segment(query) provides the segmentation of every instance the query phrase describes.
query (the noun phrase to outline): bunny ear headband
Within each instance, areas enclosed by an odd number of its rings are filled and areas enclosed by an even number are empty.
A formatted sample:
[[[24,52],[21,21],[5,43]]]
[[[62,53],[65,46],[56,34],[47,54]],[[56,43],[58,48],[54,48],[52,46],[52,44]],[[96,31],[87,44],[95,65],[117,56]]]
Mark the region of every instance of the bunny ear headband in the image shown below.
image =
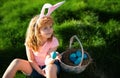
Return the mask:
[[[50,16],[51,13],[60,6],[66,1],[61,1],[63,2],[60,2],[54,5],[52,5],[48,3],[44,4],[41,11],[40,15],[37,21],[37,24],[41,18],[45,16]],[[45,13],[45,9],[48,8],[48,11],[46,15],[43,13]]]

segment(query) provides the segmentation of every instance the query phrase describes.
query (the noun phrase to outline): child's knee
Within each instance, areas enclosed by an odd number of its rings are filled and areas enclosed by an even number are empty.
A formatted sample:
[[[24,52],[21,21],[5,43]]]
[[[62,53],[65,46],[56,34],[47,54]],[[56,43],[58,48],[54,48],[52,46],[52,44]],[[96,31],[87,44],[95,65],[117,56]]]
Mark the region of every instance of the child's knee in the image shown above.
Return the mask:
[[[57,66],[54,64],[51,64],[47,65],[45,69],[46,69],[46,71],[50,73],[55,72],[57,72]]]
[[[17,63],[21,60],[17,58],[12,61],[12,62]]]
[[[17,59],[15,59],[11,62],[16,65],[20,63],[21,63],[21,59],[15,58]]]

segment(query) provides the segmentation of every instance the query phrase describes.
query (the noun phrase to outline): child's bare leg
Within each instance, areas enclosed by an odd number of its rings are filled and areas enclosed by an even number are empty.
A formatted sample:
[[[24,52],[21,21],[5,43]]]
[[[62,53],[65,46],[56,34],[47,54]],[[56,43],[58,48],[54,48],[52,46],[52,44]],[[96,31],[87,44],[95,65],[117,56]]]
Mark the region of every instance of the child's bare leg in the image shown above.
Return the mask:
[[[47,65],[45,69],[46,71],[45,70],[46,74],[46,78],[57,78],[57,66],[54,64],[51,64]]]
[[[26,60],[18,59],[14,59],[8,67],[4,74],[2,78],[14,78],[15,75],[18,70],[19,70],[27,74],[31,74],[32,70],[32,69],[28,61]]]

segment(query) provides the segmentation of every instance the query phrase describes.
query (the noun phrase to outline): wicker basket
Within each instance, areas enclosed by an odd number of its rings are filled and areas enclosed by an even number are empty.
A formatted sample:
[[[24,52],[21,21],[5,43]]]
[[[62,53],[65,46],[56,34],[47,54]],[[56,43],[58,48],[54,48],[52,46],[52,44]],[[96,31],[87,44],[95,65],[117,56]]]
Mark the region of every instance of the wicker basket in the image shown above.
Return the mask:
[[[86,52],[84,52],[83,47],[80,41],[76,35],[75,35],[71,37],[70,42],[69,49],[61,53],[62,57],[60,61],[60,64],[63,70],[67,72],[78,73],[80,73],[85,70],[87,66],[91,63],[92,59],[88,53]],[[70,61],[69,56],[70,54],[76,51],[77,50],[81,50],[82,54],[81,58],[81,62],[77,65],[76,65],[72,62]],[[73,43],[73,39],[76,38],[80,45],[81,49],[77,49],[71,48],[71,44]],[[88,58],[83,60],[84,53],[86,53],[88,57]]]

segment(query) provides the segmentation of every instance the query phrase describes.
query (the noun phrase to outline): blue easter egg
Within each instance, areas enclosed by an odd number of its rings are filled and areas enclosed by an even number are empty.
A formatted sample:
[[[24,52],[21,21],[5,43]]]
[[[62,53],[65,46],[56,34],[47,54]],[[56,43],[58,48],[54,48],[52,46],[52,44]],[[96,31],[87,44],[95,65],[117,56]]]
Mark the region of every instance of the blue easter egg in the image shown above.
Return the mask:
[[[76,61],[77,58],[71,57],[70,56],[70,60],[73,62]]]
[[[77,54],[73,53],[69,55],[71,56],[69,57],[72,62],[76,61],[76,55]]]
[[[74,53],[70,54],[70,57],[76,57],[76,55],[77,54]]]
[[[83,56],[82,55],[82,52],[79,50],[76,51],[76,56],[79,57]]]
[[[77,60],[73,63],[77,65],[81,62],[81,57],[77,58]]]
[[[86,53],[84,53],[84,55],[83,59],[87,59],[88,57]]]
[[[55,59],[57,55],[57,54],[54,50],[51,54],[51,58]]]

